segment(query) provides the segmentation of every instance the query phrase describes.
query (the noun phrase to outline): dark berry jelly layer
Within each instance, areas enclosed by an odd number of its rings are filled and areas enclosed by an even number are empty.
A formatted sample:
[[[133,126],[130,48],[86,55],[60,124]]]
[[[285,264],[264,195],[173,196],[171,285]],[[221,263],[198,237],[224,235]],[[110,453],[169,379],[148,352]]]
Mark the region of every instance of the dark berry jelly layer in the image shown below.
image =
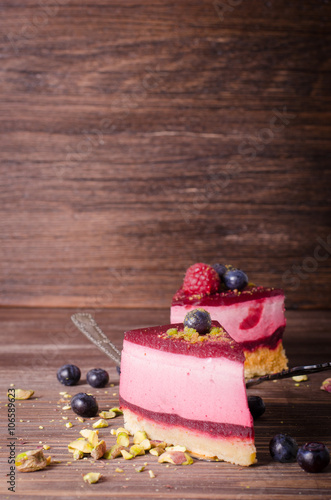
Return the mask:
[[[241,347],[224,331],[224,335],[221,338],[213,339],[203,336],[203,340],[195,343],[193,343],[182,338],[175,338],[171,337],[166,334],[167,330],[171,328],[177,328],[182,331],[185,326],[181,323],[176,324],[172,324],[128,331],[124,336],[124,340],[147,347],[168,352],[192,356],[201,358],[214,357],[225,357],[231,360],[236,361],[243,362],[245,358]],[[212,326],[218,327],[221,325],[216,321],[212,321]]]
[[[276,349],[279,343],[282,339],[285,328],[285,326],[280,326],[271,336],[261,339],[259,339],[255,341],[251,341],[243,342],[240,344],[243,349],[251,352],[256,350],[257,349],[262,347],[266,347],[270,349]]]
[[[201,307],[206,306],[215,306],[230,305],[242,302],[276,296],[280,295],[284,296],[283,290],[277,289],[253,286],[247,286],[241,291],[233,290],[235,291],[228,290],[223,292],[219,292],[208,295],[193,295],[186,292],[181,288],[175,294],[172,301],[172,306],[185,306],[185,305]]]
[[[126,408],[143,417],[152,421],[171,426],[174,426],[191,429],[193,431],[198,431],[210,436],[217,438],[223,437],[228,438],[234,437],[247,438],[254,438],[254,431],[253,427],[249,427],[225,423],[220,423],[186,419],[175,414],[161,413],[153,412],[132,404],[126,401],[120,396],[120,404],[122,409]]]

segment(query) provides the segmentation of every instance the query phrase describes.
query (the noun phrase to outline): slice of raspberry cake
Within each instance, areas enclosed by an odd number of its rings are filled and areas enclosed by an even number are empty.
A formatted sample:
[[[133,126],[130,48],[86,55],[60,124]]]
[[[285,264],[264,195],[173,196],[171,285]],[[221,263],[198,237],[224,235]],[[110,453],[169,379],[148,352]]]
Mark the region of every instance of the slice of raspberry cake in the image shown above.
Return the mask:
[[[280,371],[287,368],[287,360],[282,342],[282,338],[286,323],[284,312],[284,292],[280,289],[267,288],[247,283],[248,279],[244,272],[231,266],[225,266],[218,264],[211,266],[199,263],[192,266],[187,270],[182,287],[178,290],[173,298],[171,308],[171,322],[181,322],[190,310],[201,307],[209,312],[213,320],[219,321],[235,341],[239,343],[243,349],[245,356],[245,377],[250,378]]]
[[[253,422],[248,407],[243,368],[244,356],[240,347],[216,321],[211,322],[209,314],[205,312],[199,315],[208,315],[210,323],[205,330],[184,327],[183,323],[129,331],[125,333],[122,355],[120,386],[120,402],[124,415],[125,427],[133,434],[139,430],[144,430],[151,439],[164,441],[169,444],[185,446],[194,457],[212,460],[216,459],[247,466],[255,462],[255,452]]]

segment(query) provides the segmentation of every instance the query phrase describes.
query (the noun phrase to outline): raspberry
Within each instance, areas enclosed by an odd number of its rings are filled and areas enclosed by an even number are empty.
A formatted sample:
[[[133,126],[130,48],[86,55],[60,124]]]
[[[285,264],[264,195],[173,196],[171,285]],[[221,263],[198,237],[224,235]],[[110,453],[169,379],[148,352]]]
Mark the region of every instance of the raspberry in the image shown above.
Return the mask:
[[[215,292],[217,292],[220,284],[220,279],[218,273],[210,266],[206,264],[202,263],[198,263],[189,267],[186,272],[184,279],[183,286],[183,290],[190,293],[209,294]]]

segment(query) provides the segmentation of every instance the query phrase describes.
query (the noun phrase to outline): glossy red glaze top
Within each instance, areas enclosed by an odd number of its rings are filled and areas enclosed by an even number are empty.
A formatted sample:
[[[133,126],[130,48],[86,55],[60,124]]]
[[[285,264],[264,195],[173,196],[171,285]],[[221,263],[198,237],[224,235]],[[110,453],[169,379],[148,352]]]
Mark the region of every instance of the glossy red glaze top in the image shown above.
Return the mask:
[[[201,358],[214,357],[225,357],[233,361],[244,362],[245,358],[241,347],[225,332],[221,338],[211,339],[207,337],[204,341],[193,343],[187,340],[174,338],[166,334],[167,330],[171,328],[177,328],[181,331],[185,326],[181,323],[165,325],[133,330],[125,332],[124,340],[130,342],[151,348],[177,354],[193,356]],[[216,321],[212,321],[212,326],[217,327],[222,326]]]
[[[242,302],[275,296],[280,295],[285,295],[282,289],[267,288],[260,286],[251,286],[249,285],[240,291],[235,291],[227,290],[223,292],[219,292],[208,295],[192,295],[184,291],[181,287],[174,296],[172,302],[172,306],[180,306],[191,305],[199,307],[208,306],[219,306],[236,304]]]

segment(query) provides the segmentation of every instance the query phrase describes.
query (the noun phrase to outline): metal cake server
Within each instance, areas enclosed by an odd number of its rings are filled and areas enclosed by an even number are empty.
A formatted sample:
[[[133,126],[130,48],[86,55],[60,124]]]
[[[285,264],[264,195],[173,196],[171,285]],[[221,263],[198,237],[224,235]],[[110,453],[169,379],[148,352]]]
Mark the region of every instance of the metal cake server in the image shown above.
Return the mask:
[[[293,376],[306,375],[331,369],[331,362],[322,363],[313,365],[307,365],[294,367],[277,373],[267,375],[252,379],[246,380],[246,387],[250,387],[250,386],[259,384],[265,381],[277,380],[279,379],[288,378]]]
[[[91,314],[87,313],[77,313],[71,316],[72,321],[81,332],[104,353],[116,363],[119,374],[120,372],[119,368],[121,361],[121,353],[102,331],[95,321]],[[295,367],[276,373],[246,380],[246,387],[259,384],[266,381],[276,380],[301,375],[309,374],[323,371],[331,369],[331,362],[328,362],[319,364],[300,366]]]
[[[109,357],[115,362],[118,367],[121,363],[121,353],[116,347],[108,338],[97,324],[91,314],[87,313],[77,313],[73,315],[72,314],[71,318],[76,327],[93,343],[104,353]]]

